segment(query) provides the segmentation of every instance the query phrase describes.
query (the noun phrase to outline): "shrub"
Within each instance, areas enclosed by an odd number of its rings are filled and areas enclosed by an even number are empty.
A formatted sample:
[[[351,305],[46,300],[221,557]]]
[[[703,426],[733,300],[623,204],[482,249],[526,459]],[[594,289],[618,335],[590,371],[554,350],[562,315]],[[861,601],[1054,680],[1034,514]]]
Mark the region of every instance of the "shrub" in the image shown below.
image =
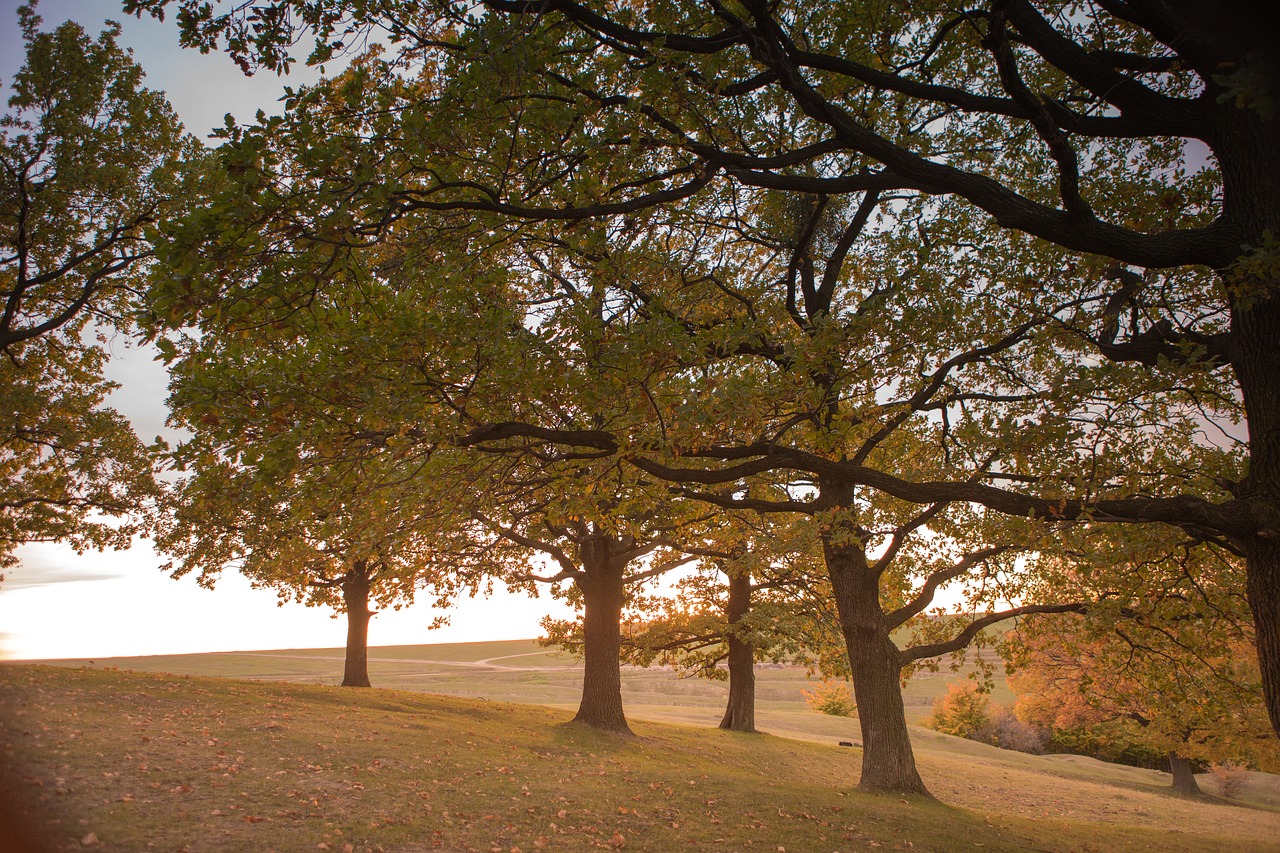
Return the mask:
[[[802,694],[811,708],[825,714],[834,716],[851,717],[856,714],[856,705],[851,695],[847,683],[840,681],[831,681],[825,679],[811,691],[801,690]]]
[[[1238,796],[1247,780],[1247,769],[1244,765],[1236,764],[1230,761],[1225,761],[1209,766],[1209,772],[1212,776],[1218,792],[1224,798],[1233,799]]]
[[[1167,750],[1158,749],[1143,741],[1142,731],[1122,720],[1113,720],[1094,725],[1088,728],[1052,729],[1045,749],[1050,752],[1089,756],[1105,762],[1168,772],[1169,767]]]
[[[933,714],[924,721],[925,725],[940,732],[966,738],[971,738],[990,723],[989,698],[973,683],[954,683],[949,685],[947,694],[935,701]]]
[[[1013,750],[1036,755],[1043,754],[1048,740],[1048,732],[1041,728],[1022,722],[1007,707],[995,706],[986,725],[978,729],[972,736],[975,740],[1005,749]]]

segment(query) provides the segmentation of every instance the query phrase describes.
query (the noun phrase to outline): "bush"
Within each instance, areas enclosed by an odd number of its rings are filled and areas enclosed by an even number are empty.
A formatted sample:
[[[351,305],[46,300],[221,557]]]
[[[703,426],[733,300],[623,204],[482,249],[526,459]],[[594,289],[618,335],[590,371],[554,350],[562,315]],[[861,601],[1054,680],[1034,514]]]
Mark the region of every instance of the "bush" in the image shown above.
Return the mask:
[[[1143,742],[1141,731],[1121,720],[1104,722],[1088,728],[1064,729],[1052,729],[1045,749],[1050,752],[1087,756],[1103,761],[1165,772],[1169,770],[1168,753]]]
[[[1209,772],[1212,776],[1218,792],[1224,798],[1233,799],[1238,796],[1248,779],[1246,766],[1227,761],[1210,765]]]
[[[1043,754],[1048,740],[1048,732],[1039,727],[1030,725],[1019,720],[1007,707],[995,706],[986,725],[977,730],[973,735],[972,739],[998,747],[1036,755]]]
[[[971,738],[991,723],[988,696],[971,683],[954,683],[949,685],[947,694],[935,701],[933,713],[923,724],[940,732],[966,738]]]
[[[825,679],[811,691],[801,690],[802,694],[811,708],[825,714],[834,716],[851,717],[856,714],[856,705],[851,695],[847,683],[840,681],[835,682]]]

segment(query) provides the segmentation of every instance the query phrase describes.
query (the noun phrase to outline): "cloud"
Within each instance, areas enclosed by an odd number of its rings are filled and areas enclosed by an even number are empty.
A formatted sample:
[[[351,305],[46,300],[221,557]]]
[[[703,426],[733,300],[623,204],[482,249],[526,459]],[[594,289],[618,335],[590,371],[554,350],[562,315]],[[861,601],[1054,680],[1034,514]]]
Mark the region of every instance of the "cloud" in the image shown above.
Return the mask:
[[[4,580],[0,584],[0,591],[20,589],[75,582],[111,580],[122,576],[117,574],[108,574],[85,571],[78,568],[48,571],[31,571],[24,565],[6,573]]]
[[[69,546],[52,543],[31,543],[18,549],[19,566],[5,572],[5,578],[0,584],[0,594],[6,591],[77,582],[111,580],[123,577],[121,573],[109,564],[113,555],[77,554]]]

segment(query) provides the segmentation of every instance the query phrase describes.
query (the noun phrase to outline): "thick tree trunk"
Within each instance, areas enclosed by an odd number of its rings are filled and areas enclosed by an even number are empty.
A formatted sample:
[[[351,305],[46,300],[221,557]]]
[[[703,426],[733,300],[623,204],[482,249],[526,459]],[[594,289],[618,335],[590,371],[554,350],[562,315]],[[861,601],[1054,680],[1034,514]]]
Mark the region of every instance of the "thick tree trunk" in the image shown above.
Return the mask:
[[[1219,269],[1231,303],[1231,341],[1229,353],[1246,412],[1250,468],[1236,492],[1261,530],[1242,545],[1246,558],[1248,598],[1254,619],[1264,698],[1274,732],[1280,735],[1280,277],[1275,276],[1275,240],[1280,231],[1280,169],[1276,169],[1275,154],[1280,148],[1280,120],[1260,117],[1253,107],[1218,106],[1218,138],[1213,144],[1223,175],[1223,219],[1234,227],[1238,243],[1253,247],[1260,254],[1241,258],[1242,263]],[[1278,61],[1274,39],[1264,40],[1266,55],[1275,68]],[[1229,44],[1244,56],[1243,43],[1237,39]]]
[[[1273,730],[1280,735],[1280,298],[1256,301],[1233,312],[1234,351],[1233,362],[1248,416],[1250,461],[1248,474],[1239,490],[1239,497],[1250,502],[1265,529],[1244,544],[1248,599],[1254,619],[1263,693]],[[1280,281],[1271,284],[1280,291]]]
[[[849,658],[863,746],[862,770],[859,790],[931,795],[918,774],[906,721],[900,681],[901,667],[899,651],[889,636],[879,598],[879,576],[868,561],[849,520],[836,522],[823,536],[824,554]],[[851,493],[840,503],[849,507],[852,497]],[[823,492],[829,497],[830,486],[824,483]]]
[[[859,786],[861,790],[919,794],[931,796],[918,773],[906,721],[901,691],[898,651],[886,633],[859,628],[845,633],[854,685],[854,692],[863,743],[862,771]]]
[[[1195,778],[1191,764],[1189,760],[1171,752],[1169,756],[1169,762],[1172,775],[1172,786],[1175,791],[1187,794],[1200,794],[1201,791]]]
[[[1280,543],[1259,543],[1246,551],[1247,593],[1255,625],[1255,632],[1264,698],[1274,733],[1280,734]]]
[[[729,695],[726,710],[719,727],[723,729],[752,733],[756,732],[754,698],[755,694],[754,647],[750,642],[742,638],[734,629],[749,614],[751,606],[751,576],[745,572],[728,576],[728,602],[726,613],[730,630],[728,638]]]
[[[370,581],[362,568],[354,568],[344,577],[342,586],[344,603],[347,616],[347,635],[344,674],[341,686],[354,687],[371,687],[368,672],[368,626],[373,613],[369,608]]]
[[[584,670],[583,687],[579,708],[574,721],[605,730],[630,734],[621,699],[620,655],[621,645],[621,614],[624,598],[623,580],[625,566],[610,558],[607,539],[593,539],[582,545],[583,574],[577,580],[583,595]]]

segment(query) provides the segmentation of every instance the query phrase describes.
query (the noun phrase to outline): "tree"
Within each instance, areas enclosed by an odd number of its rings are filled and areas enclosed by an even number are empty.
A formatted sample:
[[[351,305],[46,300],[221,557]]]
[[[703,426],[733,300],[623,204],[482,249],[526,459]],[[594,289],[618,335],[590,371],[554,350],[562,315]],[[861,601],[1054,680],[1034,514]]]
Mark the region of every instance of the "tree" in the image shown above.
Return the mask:
[[[624,645],[625,660],[647,667],[656,662],[693,676],[728,681],[726,709],[719,726],[723,729],[755,733],[755,662],[765,660],[794,662],[847,672],[830,607],[815,526],[803,523],[779,524],[776,517],[726,513],[709,526],[704,543],[692,549],[701,558],[695,572],[678,581],[674,597],[643,602],[629,620]]]
[[[176,577],[194,573],[201,585],[211,589],[224,570],[235,569],[256,587],[274,589],[282,601],[296,600],[310,606],[327,606],[347,618],[343,686],[368,687],[368,633],[373,604],[397,609],[429,589],[442,607],[465,580],[460,574],[439,572],[424,541],[430,538],[434,519],[418,516],[419,501],[399,501],[395,486],[401,472],[378,471],[381,460],[367,458],[358,468],[332,464],[320,468],[294,464],[292,471],[270,459],[270,452],[241,443],[238,457],[195,450],[210,445],[207,429],[175,453],[186,476],[171,488],[156,538],[157,550],[171,556],[164,568]],[[177,421],[191,412],[178,409]],[[202,416],[210,415],[210,407],[202,407]],[[260,453],[252,464],[244,459]]]
[[[1109,593],[1083,614],[1029,618],[1003,639],[1011,666],[1010,685],[1019,695],[1015,711],[1020,719],[1052,730],[1061,739],[1083,732],[1095,744],[1134,744],[1167,758],[1176,791],[1198,793],[1191,762],[1232,761],[1273,767],[1279,757],[1267,723],[1248,607],[1240,593],[1242,568],[1239,559],[1201,544],[1113,536],[1092,544],[1087,562],[1073,560],[1063,566],[1052,593],[1058,595],[1071,586],[1097,587],[1105,575]],[[1099,552],[1111,554],[1113,563],[1098,570]]]
[[[141,272],[153,254],[148,233],[176,193],[178,169],[191,144],[162,94],[142,87],[143,71],[117,43],[119,25],[111,25],[94,40],[70,21],[52,32],[42,32],[33,4],[17,9],[27,59],[11,83],[7,110],[0,120],[0,381],[7,409],[0,430],[0,570],[17,564],[16,547],[30,541],[64,541],[78,548],[126,547],[140,527],[137,511],[155,489],[146,452],[124,417],[103,404],[115,385],[103,378],[108,330],[128,330],[128,312],[135,299]]]
[[[973,683],[953,683],[949,684],[947,694],[936,702],[931,716],[924,721],[927,726],[943,733],[966,738],[971,737],[990,723],[991,715],[989,697]]]
[[[404,56],[461,69],[453,99],[429,91],[415,103],[419,114],[473,99],[456,117],[455,138],[482,116],[501,115],[512,137],[466,179],[445,168],[383,191],[384,211],[485,208],[524,218],[562,220],[630,212],[691,197],[717,181],[838,197],[888,187],[952,197],[1005,228],[1065,250],[1053,286],[1093,296],[1070,321],[1097,358],[1157,377],[1176,366],[1237,388],[1248,418],[1248,466],[1236,476],[1168,478],[1155,490],[1073,488],[1071,483],[1037,476],[1028,481],[920,481],[853,460],[837,462],[830,473],[924,505],[943,498],[970,500],[1010,514],[1168,525],[1228,542],[1244,555],[1265,691],[1273,728],[1280,730],[1280,368],[1273,355],[1280,321],[1275,235],[1280,232],[1276,49],[1264,7],[1251,3],[1111,2],[1088,6],[993,0],[959,13],[942,3],[879,8],[751,3],[608,4],[487,2],[482,12],[427,3],[356,5],[288,0],[220,11],[194,0],[129,0],[131,12],[181,8],[187,43],[226,47],[243,66],[287,67],[287,47],[305,26],[318,34],[316,59],[330,55],[351,37],[376,26],[390,33]],[[800,132],[776,139],[754,130],[761,114],[783,115]],[[1124,379],[1105,388],[1111,399],[1123,399]],[[550,186],[572,186],[570,204]],[[861,157],[880,165],[846,169]],[[475,84],[491,68],[487,88]]]
[[[438,446],[439,422],[452,423],[452,401],[476,381],[475,343],[456,332],[477,318],[467,307],[485,303],[477,293],[501,294],[505,276],[480,274],[444,234],[430,249],[403,253],[391,244],[366,253],[327,245],[289,254],[294,276],[263,266],[271,232],[249,229],[233,232],[259,251],[245,274],[256,288],[200,305],[198,311],[175,316],[173,300],[194,304],[199,295],[179,279],[171,292],[152,286],[143,320],[170,368],[170,419],[187,437],[161,457],[180,475],[161,502],[157,544],[171,558],[166,568],[178,576],[192,572],[207,587],[229,568],[285,599],[332,608],[348,618],[344,686],[368,686],[367,643],[371,605],[399,608],[427,590],[441,606],[461,590],[476,590],[482,581],[441,557],[437,541],[463,520],[456,499],[471,477],[464,462]],[[203,175],[198,223],[216,226],[221,192],[239,160],[212,162]],[[441,301],[436,311],[422,311],[434,292]],[[441,286],[453,275],[467,287]],[[157,265],[157,275],[164,279],[172,267]]]
[[[572,721],[608,731],[630,734],[621,695],[622,613],[645,583],[694,559],[683,550],[692,533],[684,527],[695,521],[688,506],[646,493],[645,485],[623,475],[619,464],[532,462],[519,455],[502,461],[501,469],[473,482],[474,493],[464,500],[473,522],[454,531],[454,541],[437,545],[446,559],[470,572],[504,580],[509,586],[529,588],[542,583],[583,611],[578,630],[548,620],[549,642],[558,642],[582,656],[584,662],[583,685],[579,707]]]

